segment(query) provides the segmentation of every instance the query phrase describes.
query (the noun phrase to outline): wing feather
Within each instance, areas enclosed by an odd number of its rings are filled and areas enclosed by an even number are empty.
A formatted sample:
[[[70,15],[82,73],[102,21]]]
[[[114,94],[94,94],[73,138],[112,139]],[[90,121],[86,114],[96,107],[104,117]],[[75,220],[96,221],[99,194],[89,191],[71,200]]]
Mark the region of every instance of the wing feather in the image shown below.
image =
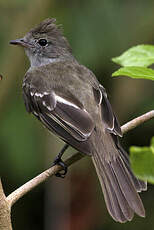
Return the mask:
[[[101,86],[100,84],[98,89],[93,88],[94,96],[96,101],[100,106],[101,104],[101,113],[103,122],[105,125],[107,131],[115,135],[122,136],[122,134],[121,130],[120,125],[113,111],[110,103],[107,97],[107,95],[105,89],[102,85]]]
[[[89,136],[90,136],[94,129],[94,124],[91,117],[87,111],[82,107],[84,106],[78,106],[82,103],[78,102],[78,104],[76,97],[73,101],[73,95],[69,101],[65,96],[59,95],[53,91],[48,92],[35,90],[31,91],[31,89],[29,86],[29,91],[23,87],[24,99],[28,112],[32,112],[38,119],[42,121],[45,126],[56,134],[60,136],[63,140],[79,150],[87,154],[91,154],[89,144],[87,140]]]

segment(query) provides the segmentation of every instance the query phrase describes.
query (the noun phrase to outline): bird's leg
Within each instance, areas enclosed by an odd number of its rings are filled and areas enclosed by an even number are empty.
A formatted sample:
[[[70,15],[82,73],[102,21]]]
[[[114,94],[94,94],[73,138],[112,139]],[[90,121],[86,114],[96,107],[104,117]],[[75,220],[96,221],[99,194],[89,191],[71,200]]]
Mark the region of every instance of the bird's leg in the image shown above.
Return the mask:
[[[63,169],[64,172],[59,172],[55,174],[58,178],[59,177],[64,178],[67,172],[67,167],[65,163],[63,162],[61,158],[64,153],[69,146],[68,144],[65,144],[61,150],[56,157],[53,163],[53,165],[57,165],[56,164],[60,165]]]

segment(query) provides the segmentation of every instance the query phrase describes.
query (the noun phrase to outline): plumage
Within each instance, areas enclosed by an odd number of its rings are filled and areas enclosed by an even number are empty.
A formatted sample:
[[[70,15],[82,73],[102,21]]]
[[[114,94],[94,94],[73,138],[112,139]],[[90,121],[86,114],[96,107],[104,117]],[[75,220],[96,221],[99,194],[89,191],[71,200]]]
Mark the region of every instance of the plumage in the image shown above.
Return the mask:
[[[27,111],[34,114],[43,124],[47,128],[67,143],[75,148],[84,154],[91,156],[103,191],[106,204],[108,210],[113,219],[122,223],[131,220],[135,213],[141,216],[145,216],[144,207],[138,193],[146,189],[146,183],[137,179],[132,172],[130,168],[128,155],[122,148],[119,143],[118,136],[122,136],[121,128],[117,119],[108,100],[106,92],[104,88],[97,80],[94,74],[87,68],[79,64],[72,54],[71,49],[66,39],[62,34],[62,31],[55,25],[55,19],[47,19],[26,34],[23,39],[12,41],[11,44],[18,44],[24,47],[31,63],[31,67],[26,74],[23,83],[23,95],[25,104]],[[39,39],[46,39],[46,42],[39,43]],[[43,44],[42,48],[40,44]]]

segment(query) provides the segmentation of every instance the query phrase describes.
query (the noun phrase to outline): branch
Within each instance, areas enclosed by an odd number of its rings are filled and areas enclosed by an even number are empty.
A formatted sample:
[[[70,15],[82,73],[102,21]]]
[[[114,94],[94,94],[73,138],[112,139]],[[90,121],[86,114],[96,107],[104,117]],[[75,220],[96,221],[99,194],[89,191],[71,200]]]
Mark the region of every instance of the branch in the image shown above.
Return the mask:
[[[37,176],[20,187],[10,194],[6,199],[10,206],[10,207],[18,200],[27,193],[40,184],[47,180],[47,179],[55,174],[61,170],[62,170],[62,167],[58,165],[55,165],[48,169],[43,172]],[[123,134],[131,130],[140,125],[146,121],[150,120],[150,119],[154,118],[154,110],[151,111],[146,113],[130,121],[121,127],[122,131]],[[69,166],[76,162],[85,156],[78,152],[72,156],[68,158],[65,162],[66,165]]]
[[[6,199],[5,195],[3,191],[1,180],[0,178],[0,230],[12,230],[11,221],[10,213],[11,208]]]
[[[62,170],[62,167],[58,165],[55,165],[46,170],[37,176],[20,187],[13,192],[7,197],[5,195],[3,191],[2,185],[0,179],[0,229],[3,230],[12,230],[11,221],[11,209],[12,205],[27,193],[40,184],[47,180],[47,179],[55,174],[61,170]],[[143,115],[139,117],[138,117],[127,123],[121,127],[122,131],[123,134],[131,130],[145,122],[153,118],[154,118],[154,110],[151,111]],[[76,162],[85,156],[78,152],[72,156],[68,158],[65,162],[66,165],[69,166]]]
[[[62,167],[59,165],[55,165],[50,168],[46,170],[40,174],[23,185],[10,194],[6,199],[10,206],[10,208],[13,204],[27,193],[37,186],[45,181],[50,177],[54,175],[61,170],[62,170]],[[69,166],[84,157],[85,156],[78,152],[72,156],[68,158],[65,162],[66,165]]]
[[[128,122],[121,127],[122,132],[123,134],[135,128],[145,122],[153,118],[154,118],[154,110],[151,111],[146,113]]]

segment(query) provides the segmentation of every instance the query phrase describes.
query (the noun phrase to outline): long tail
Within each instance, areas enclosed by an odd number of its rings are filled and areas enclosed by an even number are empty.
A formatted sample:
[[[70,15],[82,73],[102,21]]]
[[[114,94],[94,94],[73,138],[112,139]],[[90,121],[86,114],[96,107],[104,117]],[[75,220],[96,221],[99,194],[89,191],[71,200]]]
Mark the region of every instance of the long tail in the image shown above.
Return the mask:
[[[108,138],[110,138],[110,143],[114,142],[114,146],[111,143],[110,150],[103,145],[102,144],[102,149],[100,154],[100,150],[95,151],[92,158],[99,178],[104,195],[105,200],[108,211],[115,221],[123,223],[132,220],[134,213],[138,214],[140,216],[145,217],[145,212],[144,207],[138,193],[142,191],[142,190],[146,190],[146,183],[137,179],[132,172],[129,165],[129,161],[127,153],[120,146],[117,138],[109,134]],[[110,154],[111,156],[109,157],[105,157]],[[105,152],[106,151],[110,151],[110,153]],[[111,155],[111,151],[112,149],[112,153]]]

